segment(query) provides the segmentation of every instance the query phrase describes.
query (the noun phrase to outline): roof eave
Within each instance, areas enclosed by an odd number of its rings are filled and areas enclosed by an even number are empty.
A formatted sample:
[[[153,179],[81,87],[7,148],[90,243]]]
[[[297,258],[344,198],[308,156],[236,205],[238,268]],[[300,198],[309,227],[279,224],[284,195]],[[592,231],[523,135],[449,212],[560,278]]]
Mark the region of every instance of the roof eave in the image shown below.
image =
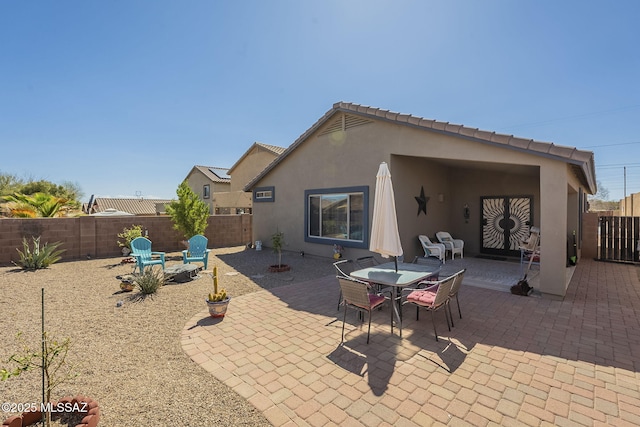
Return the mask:
[[[282,161],[305,140],[333,116],[340,112],[358,115],[392,123],[399,123],[403,125],[424,130],[483,143],[494,146],[522,152],[529,154],[553,159],[580,166],[584,174],[584,181],[589,190],[595,192],[597,188],[595,181],[595,170],[592,152],[581,151],[574,147],[565,147],[543,142],[463,126],[414,116],[351,103],[338,102],[306,131],[277,158],[243,188],[244,191],[251,191],[256,184]]]

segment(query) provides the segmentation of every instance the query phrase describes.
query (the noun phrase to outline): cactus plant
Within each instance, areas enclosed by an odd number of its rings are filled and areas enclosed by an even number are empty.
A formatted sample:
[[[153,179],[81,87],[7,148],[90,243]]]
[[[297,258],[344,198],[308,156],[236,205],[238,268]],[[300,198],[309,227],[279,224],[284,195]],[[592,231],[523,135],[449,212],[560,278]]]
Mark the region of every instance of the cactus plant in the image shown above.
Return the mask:
[[[225,316],[230,299],[225,289],[218,290],[218,279],[217,274],[218,272],[217,267],[213,267],[213,271],[205,271],[212,277],[214,286],[213,293],[208,293],[208,297],[206,300],[208,306],[209,314],[214,318],[220,318]]]
[[[213,267],[213,272],[209,274],[212,276],[214,288],[214,293],[209,293],[208,297],[208,301],[212,302],[216,302],[223,301],[227,298],[227,294],[225,289],[218,290],[218,286],[217,267]]]

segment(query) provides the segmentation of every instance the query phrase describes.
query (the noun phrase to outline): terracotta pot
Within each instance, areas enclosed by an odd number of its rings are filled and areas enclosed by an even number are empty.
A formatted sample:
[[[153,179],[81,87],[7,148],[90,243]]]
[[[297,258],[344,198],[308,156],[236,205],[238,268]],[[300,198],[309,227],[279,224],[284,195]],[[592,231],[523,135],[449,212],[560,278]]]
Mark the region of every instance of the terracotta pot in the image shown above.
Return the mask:
[[[230,297],[228,297],[221,301],[213,301],[205,300],[208,306],[209,314],[214,318],[219,318],[225,315],[230,301]]]
[[[273,265],[269,266],[269,272],[283,272],[288,271],[292,268],[290,266],[285,264],[279,265],[275,264],[277,265]]]
[[[81,396],[67,397],[57,401],[50,402],[50,407],[56,409],[52,414],[52,419],[58,419],[72,413],[78,414],[79,422],[81,418],[81,423],[76,425],[91,427],[97,427],[100,417],[100,410],[97,402],[89,397]],[[37,424],[39,425],[42,418],[42,413],[38,410],[30,412],[24,412],[20,415],[15,415],[4,421],[3,426],[29,426]],[[63,423],[68,426],[68,421]]]

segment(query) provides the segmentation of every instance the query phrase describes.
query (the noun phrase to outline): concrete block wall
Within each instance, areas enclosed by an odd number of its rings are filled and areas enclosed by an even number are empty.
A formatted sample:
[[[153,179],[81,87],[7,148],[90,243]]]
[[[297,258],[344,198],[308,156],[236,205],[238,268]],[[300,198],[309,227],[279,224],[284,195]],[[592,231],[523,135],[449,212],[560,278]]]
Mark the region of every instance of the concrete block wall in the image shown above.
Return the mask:
[[[117,243],[117,235],[126,227],[141,225],[152,241],[154,251],[174,252],[185,249],[181,242],[184,238],[174,228],[170,216],[96,217],[92,215],[74,218],[38,218],[32,219],[10,218],[0,218],[0,265],[7,265],[20,259],[16,249],[22,250],[22,239],[41,236],[41,243],[62,241],[61,249],[65,249],[61,260],[83,259],[88,256],[95,258],[118,256],[122,252]],[[209,217],[205,235],[209,240],[209,248],[245,245],[251,241],[252,231],[252,217],[249,213],[238,215],[217,215]]]

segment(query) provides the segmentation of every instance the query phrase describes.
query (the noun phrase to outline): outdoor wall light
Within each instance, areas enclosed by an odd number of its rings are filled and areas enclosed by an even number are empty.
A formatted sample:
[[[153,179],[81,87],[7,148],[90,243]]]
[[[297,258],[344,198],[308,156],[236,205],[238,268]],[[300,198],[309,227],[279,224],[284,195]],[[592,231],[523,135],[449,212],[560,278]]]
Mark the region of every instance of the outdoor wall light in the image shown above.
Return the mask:
[[[467,204],[465,204],[463,210],[463,214],[465,221],[466,222],[468,223],[470,216],[470,210]]]
[[[445,198],[443,193],[439,193],[438,196],[438,201],[441,203],[443,203],[445,199]]]

